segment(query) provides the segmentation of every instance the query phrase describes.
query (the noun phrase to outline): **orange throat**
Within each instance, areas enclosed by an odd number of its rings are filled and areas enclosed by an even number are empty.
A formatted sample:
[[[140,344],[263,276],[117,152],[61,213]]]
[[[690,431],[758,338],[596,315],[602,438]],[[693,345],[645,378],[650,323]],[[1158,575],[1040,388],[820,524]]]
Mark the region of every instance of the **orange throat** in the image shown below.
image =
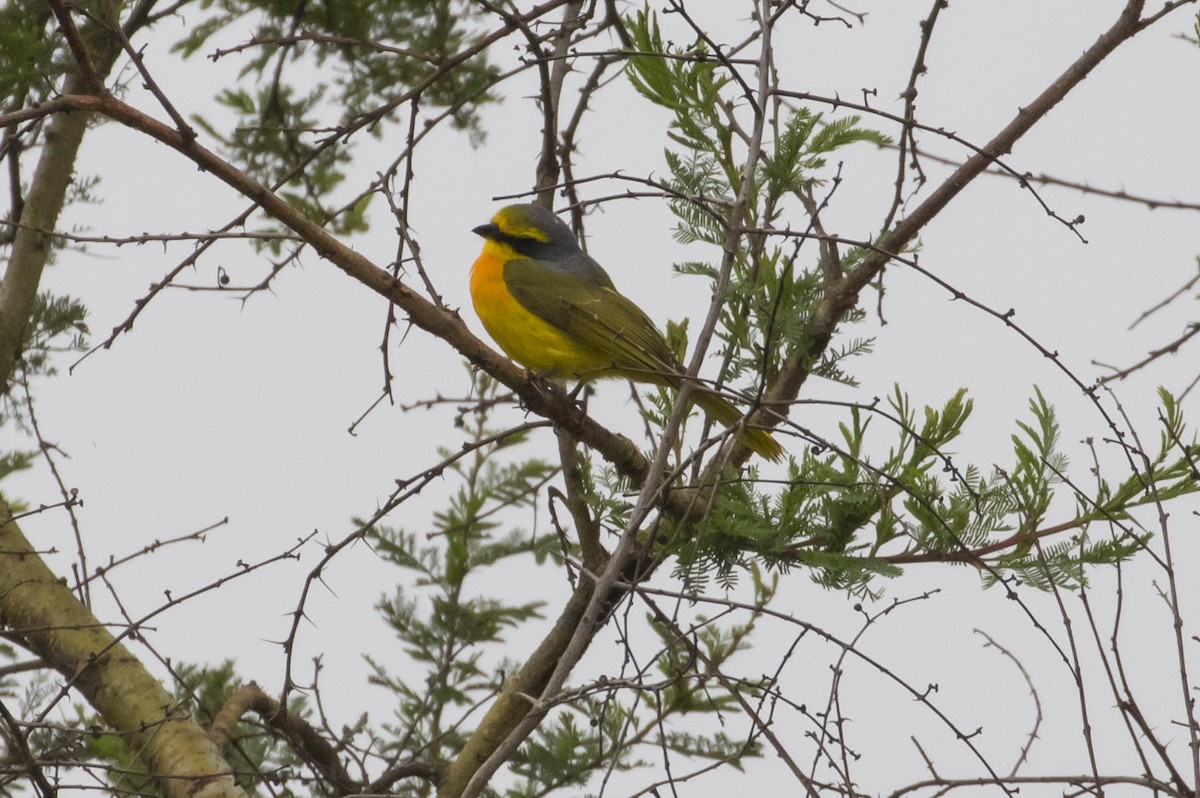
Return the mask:
[[[472,266],[469,285],[475,311],[490,336],[510,358],[534,372],[547,377],[567,377],[593,370],[594,355],[578,341],[557,327],[532,313],[515,299],[506,284],[504,275],[505,265],[512,257],[490,240]]]

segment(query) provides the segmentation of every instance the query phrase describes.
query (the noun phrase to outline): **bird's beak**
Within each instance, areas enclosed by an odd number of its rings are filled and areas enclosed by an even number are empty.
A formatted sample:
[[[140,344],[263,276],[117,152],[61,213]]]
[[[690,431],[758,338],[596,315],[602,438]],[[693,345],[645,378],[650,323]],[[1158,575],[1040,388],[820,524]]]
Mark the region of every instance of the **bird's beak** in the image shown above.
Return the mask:
[[[472,232],[486,239],[493,239],[499,234],[499,227],[493,223],[489,223],[473,228]]]

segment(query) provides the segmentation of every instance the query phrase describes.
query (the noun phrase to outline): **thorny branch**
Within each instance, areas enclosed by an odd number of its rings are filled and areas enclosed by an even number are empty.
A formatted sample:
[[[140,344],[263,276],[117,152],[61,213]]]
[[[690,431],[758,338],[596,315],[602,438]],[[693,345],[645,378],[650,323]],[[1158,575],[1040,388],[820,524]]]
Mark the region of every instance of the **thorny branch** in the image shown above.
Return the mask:
[[[530,712],[492,749],[491,757],[502,761],[540,719],[587,646],[603,616],[601,610],[614,594],[632,587],[620,583],[636,532],[653,508],[665,503],[668,510],[686,516],[687,504],[678,499],[664,499],[666,446],[662,447],[652,464],[645,462],[630,443],[596,424],[556,391],[530,379],[482,345],[442,305],[425,300],[403,282],[398,271],[388,272],[342,244],[264,187],[198,144],[164,97],[158,97],[176,125],[172,128],[105,93],[73,28],[65,5],[51,2],[90,93],[66,96],[35,110],[5,114],[0,123],[13,124],[64,111],[98,112],[171,146],[254,202],[247,213],[259,207],[280,221],[326,259],[403,310],[411,322],[443,338],[465,356],[513,389],[533,412],[544,416],[601,453],[644,487],[619,548],[598,573],[589,573],[595,587],[577,593],[561,621],[576,620],[573,633],[566,641],[558,634],[541,654],[557,657],[559,665],[538,687]],[[1170,3],[1152,17],[1140,18],[1142,2],[1130,2],[1116,24],[1051,86],[1002,130],[893,228],[890,214],[884,236],[864,263],[847,275],[830,268],[830,295],[810,324],[811,347],[787,366],[780,379],[766,392],[774,418],[783,418],[847,310],[855,306],[862,290],[973,179],[983,173],[1115,48],[1180,3]],[[747,180],[759,161],[766,101],[772,96],[814,100],[813,95],[783,92],[769,85],[772,5],[763,1],[759,10],[762,28],[754,38],[761,47],[757,86],[742,85],[757,114],[748,139]],[[922,129],[915,119],[916,82],[939,5],[935,3],[914,68],[904,115],[902,145],[916,154],[915,130]],[[697,373],[722,300],[721,282],[689,371]],[[555,157],[558,97],[547,105],[544,156]],[[730,254],[743,234],[740,198],[735,198],[726,252]],[[565,23],[552,55],[543,56],[564,69],[572,28]],[[481,791],[498,762],[474,772],[465,794]],[[582,4],[563,1],[539,5],[537,15],[568,3],[570,20],[580,13]],[[482,46],[490,46],[526,22],[510,15],[501,33]],[[330,549],[323,563],[362,535],[358,530]],[[558,183],[557,171],[547,162],[543,192]],[[1021,779],[993,776],[975,783],[1020,784]],[[561,70],[547,70],[550,85],[561,94]],[[671,418],[665,437],[668,441],[683,415],[678,409]],[[365,120],[338,131],[337,139],[369,123]],[[416,96],[408,96],[387,105],[387,113]],[[1095,772],[1084,781],[1098,785],[1106,781]],[[137,67],[149,79],[137,54],[128,49]],[[815,234],[827,245],[833,239],[818,229]],[[414,134],[409,131],[409,174]],[[320,565],[310,575],[310,583],[320,577]],[[298,622],[303,612],[303,598],[294,619]],[[721,276],[728,278],[729,263],[726,259]],[[681,13],[684,7],[672,1],[672,8]],[[905,172],[901,163],[897,190]],[[971,734],[958,733],[969,744]],[[1147,777],[1142,784],[1159,784]],[[523,20],[537,19],[532,11]],[[1061,220],[1074,231],[1074,222]],[[403,204],[397,217],[403,223]]]

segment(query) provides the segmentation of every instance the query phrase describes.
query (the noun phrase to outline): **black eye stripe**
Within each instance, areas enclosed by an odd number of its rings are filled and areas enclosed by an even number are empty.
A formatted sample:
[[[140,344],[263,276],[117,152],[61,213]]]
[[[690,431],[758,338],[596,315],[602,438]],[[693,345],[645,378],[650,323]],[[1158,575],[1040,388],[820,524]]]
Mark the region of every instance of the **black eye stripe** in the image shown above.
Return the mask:
[[[518,236],[502,232],[498,232],[492,237],[499,242],[506,244],[518,253],[527,256],[532,256],[544,243],[532,237]]]
[[[528,241],[529,239],[498,231],[492,236],[498,241],[509,245],[514,246],[522,242]]]

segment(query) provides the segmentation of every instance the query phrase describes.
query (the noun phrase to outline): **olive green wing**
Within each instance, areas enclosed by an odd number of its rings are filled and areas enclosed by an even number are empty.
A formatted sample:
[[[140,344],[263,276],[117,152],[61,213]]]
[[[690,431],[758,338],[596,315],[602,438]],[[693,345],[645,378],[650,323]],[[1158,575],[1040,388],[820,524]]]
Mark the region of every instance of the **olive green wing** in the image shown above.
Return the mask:
[[[608,276],[596,262],[582,254],[561,263],[521,259],[506,262],[504,274],[506,284],[516,301],[527,310],[565,333],[591,352],[599,371],[614,371],[632,379],[679,387],[682,367],[653,323],[640,308],[617,291]],[[716,393],[701,387],[693,394],[693,399],[712,420],[727,426],[739,422],[743,415],[741,410]],[[773,462],[781,458],[783,450],[767,429],[746,428],[739,434],[743,444]]]
[[[614,288],[607,274],[589,258],[561,266],[524,258],[510,261],[505,265],[504,277],[511,294],[522,306],[603,357],[608,368],[630,372],[629,376],[645,380],[675,382],[662,375],[678,374],[681,369],[661,334],[644,312]]]

